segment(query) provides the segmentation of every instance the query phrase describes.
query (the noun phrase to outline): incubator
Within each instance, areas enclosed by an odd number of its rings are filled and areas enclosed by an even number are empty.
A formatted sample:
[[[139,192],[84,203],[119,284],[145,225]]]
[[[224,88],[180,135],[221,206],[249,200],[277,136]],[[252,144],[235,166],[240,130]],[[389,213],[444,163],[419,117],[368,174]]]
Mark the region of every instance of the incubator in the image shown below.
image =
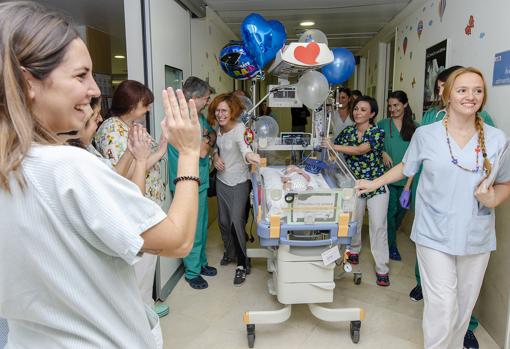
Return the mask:
[[[248,257],[267,258],[267,269],[271,276],[268,281],[269,293],[276,296],[279,302],[284,305],[283,309],[271,311],[246,311],[243,318],[247,328],[248,345],[252,349],[255,339],[255,325],[279,323],[286,321],[290,317],[292,304],[308,304],[313,315],[325,321],[350,321],[350,332],[353,343],[359,342],[361,321],[365,315],[361,308],[335,309],[322,307],[319,303],[332,303],[335,286],[335,275],[346,272],[352,272],[352,266],[348,263],[346,247],[356,230],[354,219],[357,198],[354,191],[355,180],[342,159],[333,149],[321,148],[321,137],[295,137],[303,142],[289,142],[287,137],[262,139],[257,137],[253,149],[262,157],[261,165],[252,172],[254,216],[261,248],[247,250]],[[326,263],[323,254],[335,249],[339,258],[336,262]],[[354,269],[354,282],[358,285],[361,281],[361,273]]]

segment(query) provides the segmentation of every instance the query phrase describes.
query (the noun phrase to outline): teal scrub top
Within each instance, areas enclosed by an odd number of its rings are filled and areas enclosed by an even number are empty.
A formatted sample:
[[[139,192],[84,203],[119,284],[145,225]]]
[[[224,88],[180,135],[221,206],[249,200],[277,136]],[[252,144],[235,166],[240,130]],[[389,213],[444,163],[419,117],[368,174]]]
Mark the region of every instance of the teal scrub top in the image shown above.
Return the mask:
[[[384,134],[384,151],[390,156],[392,160],[394,165],[399,164],[402,160],[407,149],[411,141],[404,141],[401,136],[399,131],[394,123],[392,118],[387,118],[378,122],[377,126],[385,131]],[[407,181],[407,177],[397,182],[392,183],[392,185],[404,187]],[[416,127],[420,126],[415,122]]]
[[[446,113],[444,110],[440,110],[437,106],[436,106],[429,108],[424,114],[421,123],[423,125],[427,125],[437,121],[441,121],[444,117]],[[489,114],[485,111],[482,110],[480,113],[480,116],[486,124],[495,127],[495,125]]]
[[[173,146],[169,144],[168,147],[168,161],[169,181],[170,191],[175,192],[175,185],[173,182],[177,175],[177,169],[179,153]],[[206,190],[209,186],[209,179],[210,165],[209,156],[199,159],[199,176],[201,184],[200,183],[199,191]],[[199,116],[199,120],[202,130],[202,134],[204,134],[204,129],[210,132],[214,131],[205,118],[201,113]]]

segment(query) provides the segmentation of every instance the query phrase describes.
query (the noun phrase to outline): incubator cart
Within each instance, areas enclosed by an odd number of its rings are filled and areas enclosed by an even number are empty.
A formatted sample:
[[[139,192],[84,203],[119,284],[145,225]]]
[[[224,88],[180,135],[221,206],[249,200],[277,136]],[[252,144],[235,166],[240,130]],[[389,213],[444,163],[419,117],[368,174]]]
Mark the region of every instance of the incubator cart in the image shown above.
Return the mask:
[[[248,257],[267,258],[267,270],[273,275],[268,281],[269,292],[277,297],[278,301],[284,305],[283,309],[271,311],[248,311],[244,313],[243,320],[247,327],[248,346],[252,349],[255,339],[255,324],[271,324],[284,322],[290,317],[292,304],[308,304],[313,315],[324,321],[350,321],[350,335],[354,344],[359,341],[361,321],[364,316],[363,308],[335,309],[321,307],[319,303],[331,303],[333,299],[335,272],[339,270],[352,271],[345,248],[356,230],[356,223],[352,221],[355,217],[356,197],[354,189],[355,180],[343,161],[332,149],[320,149],[319,138],[312,138],[301,144],[288,144],[285,138],[259,140],[254,145],[262,160],[262,164],[252,175],[254,199],[254,211],[261,248],[247,250]],[[335,263],[325,265],[321,253],[332,248],[339,248],[341,258]],[[354,282],[358,285],[361,281],[361,273],[357,269],[354,274]]]

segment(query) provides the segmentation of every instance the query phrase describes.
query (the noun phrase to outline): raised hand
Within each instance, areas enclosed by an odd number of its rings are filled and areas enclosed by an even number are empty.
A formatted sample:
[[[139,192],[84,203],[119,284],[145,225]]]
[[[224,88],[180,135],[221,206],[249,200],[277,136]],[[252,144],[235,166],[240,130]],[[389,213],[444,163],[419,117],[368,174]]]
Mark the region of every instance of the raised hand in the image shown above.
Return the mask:
[[[201,131],[196,108],[194,101],[191,98],[188,105],[181,90],[177,90],[175,94],[172,88],[169,88],[162,93],[165,118],[161,123],[162,133],[171,145],[175,147],[178,152],[183,155],[190,154],[199,155],[201,139]]]
[[[132,154],[134,158],[138,161],[147,160],[151,154],[151,139],[147,132],[143,126],[138,124],[134,124],[129,130],[128,137],[128,149]]]

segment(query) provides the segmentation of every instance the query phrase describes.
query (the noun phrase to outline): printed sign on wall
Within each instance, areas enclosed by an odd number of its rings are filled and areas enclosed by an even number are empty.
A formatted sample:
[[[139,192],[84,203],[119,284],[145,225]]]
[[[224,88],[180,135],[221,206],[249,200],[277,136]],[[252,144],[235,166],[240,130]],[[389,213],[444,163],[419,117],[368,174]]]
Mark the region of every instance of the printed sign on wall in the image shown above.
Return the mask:
[[[492,86],[502,85],[510,85],[510,51],[503,51],[505,52],[496,53],[495,56],[493,76],[493,81]]]
[[[427,110],[434,102],[434,98],[435,82],[437,75],[441,72],[446,68],[447,40],[445,40],[435,45],[430,47],[426,50],[425,59],[425,72],[424,91],[423,110]]]

